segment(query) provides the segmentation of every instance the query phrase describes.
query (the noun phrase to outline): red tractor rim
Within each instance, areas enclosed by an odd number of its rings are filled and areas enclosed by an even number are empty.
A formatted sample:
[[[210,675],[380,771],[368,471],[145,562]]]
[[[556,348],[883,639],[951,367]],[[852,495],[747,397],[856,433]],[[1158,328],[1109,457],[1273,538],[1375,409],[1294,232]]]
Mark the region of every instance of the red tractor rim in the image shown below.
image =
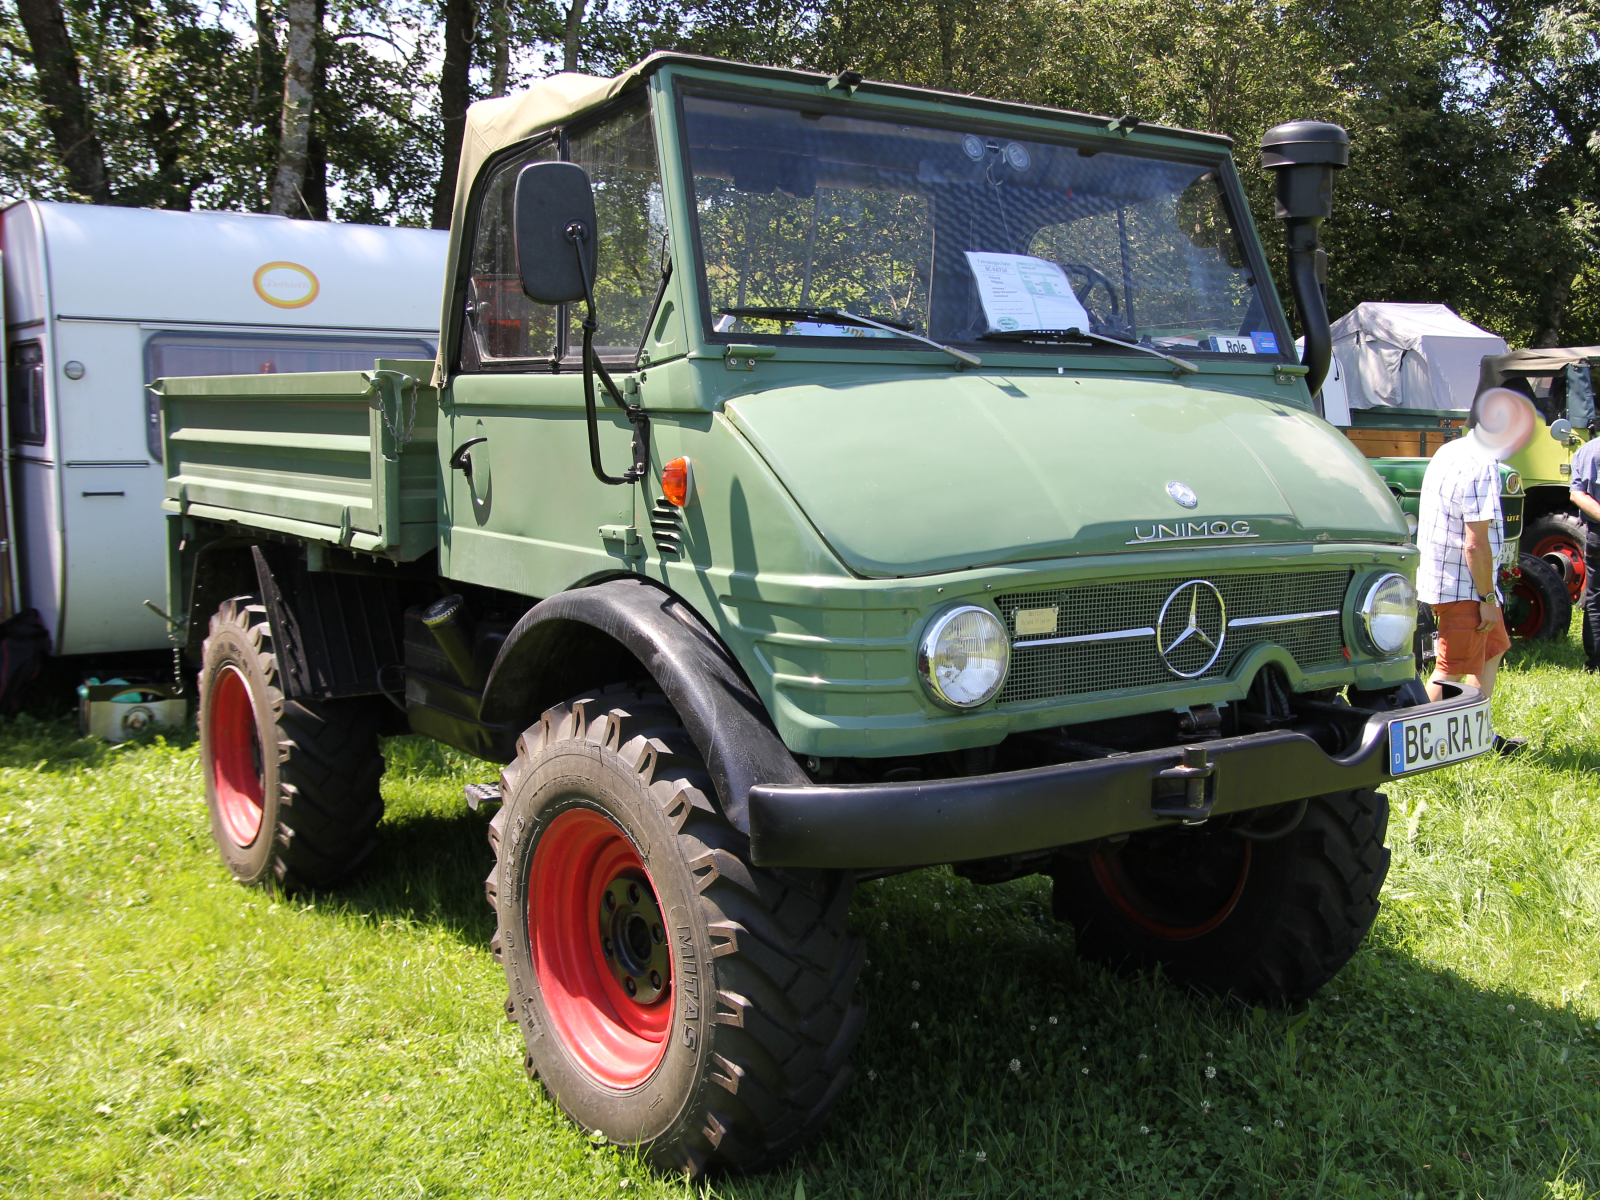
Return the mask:
[[[539,839],[529,873],[527,923],[530,948],[549,1022],[571,1056],[602,1085],[619,1090],[635,1087],[647,1080],[665,1055],[672,1008],[670,955],[665,928],[652,929],[659,977],[646,1004],[623,988],[627,975],[616,967],[615,949],[607,935],[607,901],[618,887],[637,890],[648,912],[659,912],[654,886],[635,847],[612,820],[591,808],[575,808],[555,817]]]
[[[1181,924],[1162,919],[1141,896],[1137,887],[1124,870],[1115,855],[1096,854],[1090,860],[1092,872],[1108,899],[1127,919],[1154,936],[1168,940],[1188,940],[1202,936],[1218,927],[1236,908],[1248,878],[1251,858],[1251,842],[1245,841],[1238,877],[1230,895],[1213,913],[1201,920]]]
[[[209,739],[212,783],[221,822],[228,837],[241,848],[251,845],[259,834],[263,818],[264,796],[258,723],[248,683],[235,667],[225,666],[215,681],[209,713]]]
[[[1545,613],[1544,601],[1537,589],[1524,582],[1519,581],[1511,589],[1511,594],[1526,606],[1526,612],[1513,624],[1508,624],[1507,632],[1510,637],[1517,639],[1524,639],[1533,637],[1543,628]]]
[[[1568,537],[1556,533],[1540,540],[1532,549],[1533,555],[1546,561],[1562,579],[1570,597],[1575,603],[1580,601],[1586,582],[1586,568],[1583,548]]]

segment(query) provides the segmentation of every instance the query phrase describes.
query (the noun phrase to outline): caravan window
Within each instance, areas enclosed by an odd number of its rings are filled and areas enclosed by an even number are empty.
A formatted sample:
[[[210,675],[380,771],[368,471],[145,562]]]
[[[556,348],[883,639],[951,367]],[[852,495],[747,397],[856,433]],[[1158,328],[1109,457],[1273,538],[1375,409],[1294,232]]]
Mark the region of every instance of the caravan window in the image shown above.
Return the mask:
[[[10,439],[13,443],[41,446],[46,442],[46,403],[42,344],[36,340],[14,344],[10,347],[7,371],[8,414]]]
[[[318,336],[248,335],[217,333],[158,333],[146,345],[146,383],[162,378],[195,376],[332,371],[371,370],[376,359],[424,360],[433,358],[436,346],[431,340],[372,336]],[[162,461],[159,397],[147,392],[147,448],[155,461]]]

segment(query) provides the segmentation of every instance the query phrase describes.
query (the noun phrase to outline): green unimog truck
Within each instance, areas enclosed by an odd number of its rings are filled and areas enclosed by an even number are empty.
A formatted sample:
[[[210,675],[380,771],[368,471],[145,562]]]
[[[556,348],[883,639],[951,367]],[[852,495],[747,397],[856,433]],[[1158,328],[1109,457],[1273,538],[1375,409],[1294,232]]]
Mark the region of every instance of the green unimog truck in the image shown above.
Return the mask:
[[[1267,135],[1309,360],[1298,362],[1225,137],[879,83],[660,54],[610,81],[567,75],[471,109],[462,155],[437,362],[383,361],[370,372],[169,380],[163,386],[172,601],[198,679],[205,786],[218,848],[240,882],[316,888],[342,882],[374,852],[382,733],[412,729],[504,766],[468,796],[494,810],[487,891],[526,1065],[573,1120],[670,1168],[759,1167],[816,1133],[847,1085],[865,1010],[852,994],[864,951],[848,920],[856,882],[934,863],[986,884],[1044,872],[1081,955],[1259,1003],[1303,999],[1339,971],[1371,927],[1387,865],[1385,781],[1483,752],[1492,736],[1487,704],[1468,688],[1428,704],[1411,660],[1416,554],[1399,506],[1362,457],[1310,405],[1330,358],[1316,235],[1348,145],[1338,127],[1297,121]]]

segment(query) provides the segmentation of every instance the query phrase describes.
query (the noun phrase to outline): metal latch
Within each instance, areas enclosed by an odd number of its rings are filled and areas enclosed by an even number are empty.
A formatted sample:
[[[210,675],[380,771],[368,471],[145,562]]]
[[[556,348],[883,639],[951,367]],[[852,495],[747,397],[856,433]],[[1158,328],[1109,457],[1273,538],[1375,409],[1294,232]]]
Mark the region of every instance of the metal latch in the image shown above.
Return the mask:
[[[618,552],[625,558],[645,558],[645,548],[639,536],[637,527],[632,525],[603,525],[599,527],[599,535],[608,543],[619,543],[619,546],[606,546],[609,551]]]
[[[1305,377],[1309,373],[1309,369],[1306,365],[1294,364],[1277,364],[1274,370],[1275,383],[1281,386],[1287,386],[1291,384],[1297,379]]]
[[[1207,751],[1202,745],[1183,748],[1182,764],[1153,773],[1151,811],[1155,817],[1180,820],[1190,824],[1201,824],[1208,817],[1215,800],[1215,763],[1209,761]]]
[[[725,368],[731,371],[754,371],[756,360],[775,358],[776,347],[763,345],[741,344],[729,344],[725,351]]]

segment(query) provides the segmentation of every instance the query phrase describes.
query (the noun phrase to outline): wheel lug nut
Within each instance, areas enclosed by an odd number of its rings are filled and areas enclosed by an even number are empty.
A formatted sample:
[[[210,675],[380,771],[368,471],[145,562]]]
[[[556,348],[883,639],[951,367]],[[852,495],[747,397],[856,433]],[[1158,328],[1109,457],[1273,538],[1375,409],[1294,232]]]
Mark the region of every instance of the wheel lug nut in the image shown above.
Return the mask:
[[[603,952],[608,959],[613,956],[613,949],[611,939],[607,938],[603,940]]]
[[[635,904],[639,902],[641,894],[637,884],[630,884],[627,893],[628,899],[630,903]]]
[[[614,895],[609,890],[605,893],[603,903],[607,912],[611,912],[615,910],[616,906],[616,900]]]
[[[662,980],[658,971],[652,970],[649,975],[650,984],[655,989],[659,991],[662,986]]]
[[[657,944],[665,944],[664,932],[660,924],[655,924],[652,929],[652,937]]]
[[[624,977],[624,987],[630,996],[635,996],[637,993],[637,984],[634,978],[630,975]]]

